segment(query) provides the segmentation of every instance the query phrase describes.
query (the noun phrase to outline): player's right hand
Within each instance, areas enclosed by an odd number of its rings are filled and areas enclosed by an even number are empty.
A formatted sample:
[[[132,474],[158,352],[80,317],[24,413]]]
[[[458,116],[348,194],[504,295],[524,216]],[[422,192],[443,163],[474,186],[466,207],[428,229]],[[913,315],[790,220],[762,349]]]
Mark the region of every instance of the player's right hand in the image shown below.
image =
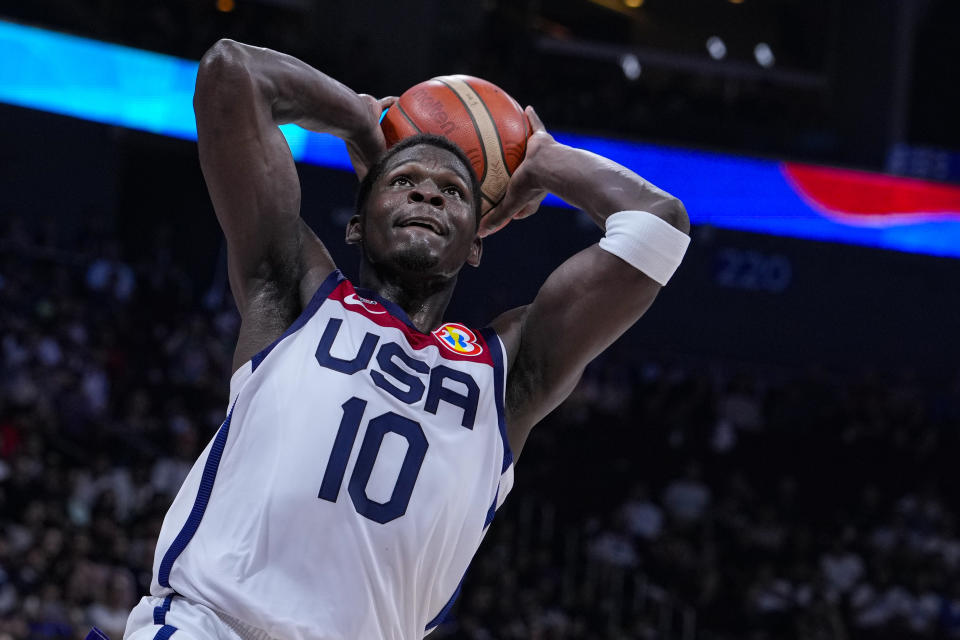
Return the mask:
[[[350,159],[357,176],[361,181],[386,148],[385,140],[380,125],[381,114],[395,102],[398,97],[392,96],[379,99],[367,94],[358,94],[365,104],[367,120],[364,129],[345,141]]]
[[[540,175],[550,167],[550,161],[546,159],[550,154],[550,149],[559,145],[548,132],[531,105],[524,109],[532,130],[528,140],[524,159],[513,174],[508,183],[506,192],[501,202],[482,218],[479,230],[479,236],[484,237],[497,232],[513,220],[527,217],[535,213],[548,192],[541,184]]]

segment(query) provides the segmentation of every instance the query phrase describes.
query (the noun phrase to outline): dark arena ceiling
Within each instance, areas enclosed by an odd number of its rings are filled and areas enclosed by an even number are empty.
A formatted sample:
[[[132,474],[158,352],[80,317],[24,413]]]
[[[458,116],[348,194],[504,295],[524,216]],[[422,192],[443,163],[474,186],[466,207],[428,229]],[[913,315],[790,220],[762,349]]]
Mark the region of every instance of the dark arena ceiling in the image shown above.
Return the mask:
[[[954,63],[960,59],[960,3],[955,0],[494,0],[460,3],[433,0],[356,3],[345,0],[101,0],[97,1],[43,0],[0,5],[0,17],[195,59],[220,36],[290,52],[363,92],[392,95],[428,76],[452,72],[477,74],[500,84],[522,102],[534,104],[550,127],[684,145],[879,169],[886,167],[890,150],[898,146],[960,150],[960,88]]]

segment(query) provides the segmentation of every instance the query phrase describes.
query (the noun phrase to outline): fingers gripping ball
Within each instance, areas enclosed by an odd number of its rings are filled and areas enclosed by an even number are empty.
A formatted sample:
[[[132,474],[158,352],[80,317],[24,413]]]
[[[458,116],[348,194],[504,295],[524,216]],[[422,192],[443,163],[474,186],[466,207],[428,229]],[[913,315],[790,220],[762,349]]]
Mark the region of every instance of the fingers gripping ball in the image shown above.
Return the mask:
[[[386,113],[381,124],[388,147],[402,139],[418,133],[429,133],[444,136],[459,146],[471,162],[481,184],[482,212],[486,213],[503,199],[509,178],[523,159],[531,129],[524,111],[512,97],[490,82],[466,74],[437,77],[409,88]]]

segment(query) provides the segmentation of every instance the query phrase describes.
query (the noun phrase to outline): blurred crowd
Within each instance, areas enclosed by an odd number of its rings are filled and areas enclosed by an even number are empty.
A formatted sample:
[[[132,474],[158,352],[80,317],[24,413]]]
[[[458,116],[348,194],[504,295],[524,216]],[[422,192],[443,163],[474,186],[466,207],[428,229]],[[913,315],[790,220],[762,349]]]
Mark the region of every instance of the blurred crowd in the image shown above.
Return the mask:
[[[613,349],[588,370],[571,399],[536,428],[517,468],[517,483],[467,575],[458,604],[434,637],[478,640],[536,638],[785,639],[960,638],[960,504],[953,479],[960,421],[960,380],[935,382],[907,373],[800,371],[682,358],[652,360]],[[119,640],[130,609],[149,586],[155,541],[164,512],[197,455],[223,419],[237,317],[228,296],[210,295],[178,269],[171,256],[170,234],[161,234],[125,252],[107,226],[86,220],[74,230],[4,218],[0,228],[0,640],[78,638],[94,625]]]
[[[192,302],[193,288],[172,263],[162,234],[133,259],[123,258],[114,238],[92,223],[71,231],[51,224],[31,229],[16,218],[3,219],[0,234],[0,565],[0,638],[80,638],[94,624],[118,640],[131,606],[149,587],[155,541],[165,511],[198,453],[223,419],[227,377],[239,318],[235,312]]]
[[[614,351],[590,367],[573,397],[534,431],[518,472],[513,526],[494,527],[488,552],[478,560],[486,580],[467,580],[457,622],[468,638],[612,638],[899,639],[960,637],[960,504],[953,476],[960,443],[960,379],[938,384],[905,372],[895,375],[781,371],[727,362],[633,362]],[[548,509],[549,533],[523,534],[522,528],[545,518],[522,515]],[[491,564],[497,554],[509,560],[506,566]]]

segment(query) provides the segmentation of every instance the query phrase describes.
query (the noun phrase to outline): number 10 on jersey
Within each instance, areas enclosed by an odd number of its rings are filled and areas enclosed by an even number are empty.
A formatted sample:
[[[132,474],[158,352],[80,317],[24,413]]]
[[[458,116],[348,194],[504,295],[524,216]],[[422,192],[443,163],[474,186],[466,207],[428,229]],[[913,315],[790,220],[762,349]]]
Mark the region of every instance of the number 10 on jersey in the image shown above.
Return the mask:
[[[348,490],[355,509],[361,515],[378,523],[385,524],[403,515],[407,508],[429,444],[419,423],[393,412],[388,412],[370,419],[348,485]],[[318,495],[320,499],[336,502],[366,407],[367,401],[353,396],[342,405],[343,414]],[[386,433],[394,433],[406,439],[408,446],[391,497],[387,502],[381,503],[368,499],[366,489]]]

